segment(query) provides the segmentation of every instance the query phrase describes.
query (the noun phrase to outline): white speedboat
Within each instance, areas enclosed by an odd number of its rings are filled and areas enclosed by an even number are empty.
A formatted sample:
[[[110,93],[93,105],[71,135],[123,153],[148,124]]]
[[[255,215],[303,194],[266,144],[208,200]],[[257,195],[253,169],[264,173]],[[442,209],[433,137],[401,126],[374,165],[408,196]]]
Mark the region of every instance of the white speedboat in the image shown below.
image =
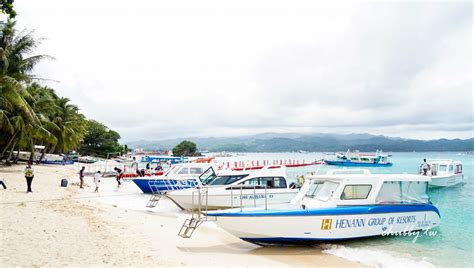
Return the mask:
[[[230,233],[243,240],[260,245],[275,244],[313,243],[351,239],[392,234],[402,232],[431,229],[440,225],[440,215],[438,209],[431,203],[427,194],[429,176],[402,174],[371,174],[367,171],[361,174],[339,174],[331,172],[325,175],[308,176],[300,192],[291,203],[267,208],[241,208],[207,212],[207,217],[215,219],[215,223]]]
[[[200,207],[208,209],[217,209],[237,207],[259,206],[282,203],[286,203],[292,200],[300,189],[296,188],[294,183],[290,184],[286,176],[286,169],[282,166],[263,167],[258,170],[247,170],[237,171],[225,170],[206,178],[202,180],[203,185],[193,189],[186,189],[168,192],[167,197],[173,201],[179,207],[186,210],[196,209]]]
[[[435,187],[449,187],[454,186],[460,184],[464,182],[464,177],[463,173],[462,164],[460,161],[456,161],[449,159],[431,159],[426,161],[430,167],[430,171],[427,173],[431,176],[431,181],[428,185]],[[423,174],[422,170],[420,170],[420,174]]]

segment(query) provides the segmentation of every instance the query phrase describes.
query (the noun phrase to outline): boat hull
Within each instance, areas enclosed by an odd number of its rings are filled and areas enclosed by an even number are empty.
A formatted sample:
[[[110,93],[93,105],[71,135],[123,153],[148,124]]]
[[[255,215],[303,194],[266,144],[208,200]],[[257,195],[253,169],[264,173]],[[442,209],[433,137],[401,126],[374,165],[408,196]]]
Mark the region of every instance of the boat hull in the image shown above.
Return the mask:
[[[455,175],[437,176],[432,176],[430,181],[429,184],[430,187],[450,187],[458,185],[464,183],[464,176],[461,174],[453,174]]]
[[[55,160],[49,161],[51,160],[44,160],[40,162],[43,164],[48,164],[65,165],[70,165],[74,164],[74,161],[70,160],[59,161]]]
[[[208,215],[216,218],[215,223],[233,235],[245,241],[260,245],[277,244],[309,244],[327,241],[345,240],[420,230],[426,230],[436,227],[440,224],[440,217],[438,209],[432,205],[413,205],[391,206],[359,206],[339,208],[329,208],[306,210],[273,211],[269,210],[234,212],[223,211],[209,212]]]
[[[198,184],[197,180],[193,179],[185,180],[161,179],[152,179],[140,178],[136,178],[131,180],[145,193],[162,193],[167,191],[183,189],[195,188]]]
[[[347,166],[366,167],[388,167],[392,166],[392,163],[374,163],[360,162],[356,162],[344,160],[325,160],[325,163],[329,165],[342,166]]]
[[[235,189],[232,194],[226,189],[227,193],[217,193],[210,190],[207,198],[203,193],[201,196],[201,206],[202,208],[206,207],[211,210],[238,207],[258,207],[265,206],[265,192],[262,190],[256,190],[255,195],[252,189],[250,192],[245,193],[245,190],[240,196],[240,190]],[[191,191],[174,191],[167,194],[167,197],[173,201],[176,205],[182,209],[187,210],[197,209],[199,206],[199,195],[197,191],[195,191],[194,196]],[[284,191],[278,190],[275,191],[267,190],[267,205],[287,203],[291,201],[295,197],[298,192],[297,188],[290,191],[286,190]]]

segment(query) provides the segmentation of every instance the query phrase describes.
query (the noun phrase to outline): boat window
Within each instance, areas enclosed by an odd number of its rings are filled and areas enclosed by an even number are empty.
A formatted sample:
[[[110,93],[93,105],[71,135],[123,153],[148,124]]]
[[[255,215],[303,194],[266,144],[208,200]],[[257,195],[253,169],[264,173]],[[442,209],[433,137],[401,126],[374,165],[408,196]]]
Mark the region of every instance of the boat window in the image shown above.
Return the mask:
[[[308,190],[305,195],[306,197],[310,197],[311,198],[315,197],[315,196],[321,188],[322,184],[323,183],[313,183]]]
[[[440,165],[438,170],[441,171],[447,171],[447,165]]]
[[[268,188],[286,188],[286,181],[284,178],[280,177],[256,177],[258,178],[253,178],[245,181],[239,184],[254,186],[259,186],[256,188],[263,188],[267,187]]]
[[[369,184],[367,185],[346,185],[340,198],[342,200],[362,199],[366,199],[368,196],[372,187],[373,186]]]
[[[201,168],[190,168],[190,174],[196,174],[198,175],[203,173],[203,169]]]
[[[454,166],[453,165],[449,165],[449,170],[450,172],[454,171]]]
[[[274,180],[274,188],[287,188],[287,184],[285,178],[281,177],[275,177]]]
[[[179,174],[189,174],[189,169],[187,167],[183,167],[178,173]]]
[[[405,203],[409,204],[416,203],[429,203],[429,198],[427,192],[428,183],[426,182],[396,181],[391,182],[386,182],[385,181],[376,198],[376,204],[382,204],[384,203],[389,204],[398,203],[396,204]]]
[[[214,180],[211,181],[207,184],[212,185],[226,185],[231,184],[249,175],[228,175],[226,176],[216,176]]]
[[[367,162],[371,160],[368,158],[362,158],[359,160],[363,161],[367,161]]]
[[[376,202],[377,204],[390,203],[400,203],[401,201],[401,191],[400,182],[392,181],[388,181],[390,182],[384,182],[376,198]]]
[[[321,187],[321,188],[315,196],[315,198],[320,200],[323,201],[327,201],[332,195],[337,188],[339,184],[334,182],[326,181],[326,183],[325,181]]]

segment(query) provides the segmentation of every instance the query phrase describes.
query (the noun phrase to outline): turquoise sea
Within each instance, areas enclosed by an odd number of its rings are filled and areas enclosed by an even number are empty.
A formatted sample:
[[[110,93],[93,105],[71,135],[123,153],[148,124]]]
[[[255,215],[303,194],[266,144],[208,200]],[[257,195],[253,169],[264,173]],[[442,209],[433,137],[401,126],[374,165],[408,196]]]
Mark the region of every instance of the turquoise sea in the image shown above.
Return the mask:
[[[441,267],[473,267],[474,259],[474,169],[474,155],[468,155],[454,152],[406,153],[398,153],[394,152],[389,160],[395,165],[391,167],[375,168],[369,168],[372,173],[416,173],[423,159],[450,159],[462,161],[464,175],[467,179],[465,185],[448,188],[440,188],[430,189],[431,201],[440,209],[442,224],[429,235],[421,233],[416,242],[414,237],[381,237],[350,241],[327,245],[319,245],[329,253],[360,262],[381,267],[428,267],[432,266]],[[308,162],[327,157],[332,157],[321,153],[246,153],[235,157],[217,158],[218,162],[257,160],[298,160]],[[287,173],[291,179],[296,179],[296,175],[303,175],[317,170],[321,173],[328,169],[337,167],[316,165],[302,168],[288,168]]]

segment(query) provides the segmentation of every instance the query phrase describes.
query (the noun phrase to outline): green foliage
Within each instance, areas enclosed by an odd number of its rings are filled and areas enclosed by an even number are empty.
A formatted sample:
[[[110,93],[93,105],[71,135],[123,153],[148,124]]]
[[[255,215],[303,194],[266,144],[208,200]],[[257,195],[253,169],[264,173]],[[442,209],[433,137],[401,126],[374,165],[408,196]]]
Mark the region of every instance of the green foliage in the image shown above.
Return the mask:
[[[185,140],[183,141],[174,147],[172,151],[174,156],[192,156],[196,155],[197,151],[197,147],[195,143],[190,141]]]
[[[80,149],[81,154],[95,155],[96,156],[107,157],[107,154],[118,153],[124,153],[124,147],[118,143],[120,136],[117,132],[109,129],[104,125],[94,120],[88,120],[86,126],[86,133],[84,137],[83,142]]]
[[[68,98],[59,97],[52,88],[35,83],[38,79],[33,73],[34,66],[43,59],[51,57],[43,55],[32,55],[39,42],[33,37],[32,32],[23,31],[17,34],[14,21],[8,19],[7,23],[1,25],[0,30],[0,159],[7,157],[7,162],[13,150],[27,150],[33,152],[34,145],[38,144],[45,145],[49,153],[64,153],[81,148],[96,155],[104,156],[110,152],[122,152],[123,148],[118,142],[120,135],[116,132],[108,129],[103,125],[94,121],[87,121],[76,105],[71,104]],[[88,130],[87,142],[85,146],[80,146],[83,140]]]
[[[16,12],[13,7],[13,4],[14,0],[1,0],[0,5],[0,12],[9,15],[9,18],[15,18],[16,14]]]

